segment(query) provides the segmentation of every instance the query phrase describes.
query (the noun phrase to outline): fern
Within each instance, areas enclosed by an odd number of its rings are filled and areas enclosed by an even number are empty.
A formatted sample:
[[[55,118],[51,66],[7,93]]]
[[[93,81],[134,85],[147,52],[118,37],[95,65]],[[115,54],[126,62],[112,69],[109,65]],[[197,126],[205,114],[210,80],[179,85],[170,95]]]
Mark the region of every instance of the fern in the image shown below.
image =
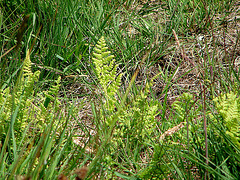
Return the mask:
[[[157,101],[151,100],[149,102],[148,98],[149,91],[152,81],[146,84],[145,91],[140,91],[140,93],[130,100],[130,104],[125,106],[121,114],[118,119],[113,136],[112,140],[115,145],[120,144],[124,144],[123,140],[128,138],[131,141],[136,141],[140,142],[148,140],[149,135],[153,133],[156,127],[155,117],[157,114],[158,107],[159,105]],[[101,116],[107,119],[106,123],[109,125],[111,124],[112,114],[114,114],[114,109],[116,106],[117,101],[115,97],[120,87],[121,79],[121,74],[117,75],[117,66],[113,55],[110,55],[110,51],[108,51],[106,45],[105,41],[102,36],[94,48],[93,57],[93,62],[96,68],[96,74],[97,76],[106,100],[104,106],[105,111],[107,111],[109,116],[107,118],[103,111],[100,112]]]
[[[56,85],[53,85],[49,90],[44,93],[46,98],[44,104],[44,106],[46,109],[51,101],[53,102],[56,102],[56,108],[59,104],[60,106],[60,102],[56,99],[58,95],[60,86],[61,86],[60,81],[61,83],[61,78],[59,75],[59,78],[55,81]]]
[[[48,124],[50,119],[52,115],[52,109],[55,113],[60,107],[60,103],[57,99],[58,94],[60,85],[60,78],[56,81],[56,85],[52,86],[49,91],[45,91],[45,96],[38,95],[37,97],[35,96],[34,89],[35,83],[36,83],[41,72],[37,71],[33,73],[31,70],[31,64],[30,55],[29,51],[28,51],[21,70],[18,77],[17,82],[14,87],[12,91],[8,87],[0,91],[0,141],[3,141],[5,139],[7,130],[8,130],[10,123],[11,116],[16,107],[20,107],[14,125],[14,134],[18,144],[22,137],[23,132],[31,122],[31,128],[35,131],[43,131],[46,124]],[[48,106],[44,106],[46,99],[49,99]],[[50,102],[56,102],[54,104]],[[36,98],[39,99],[36,101]]]
[[[223,120],[223,124],[226,128],[226,134],[230,136],[231,140],[239,147],[240,147],[240,98],[236,96],[238,95],[231,92],[229,93],[220,95],[220,96],[213,99],[213,100],[215,103],[217,111],[217,113]],[[214,115],[210,115],[211,118],[216,121],[216,119],[212,116]]]
[[[188,110],[192,105],[194,101],[193,102],[193,97],[192,95],[187,93],[183,93],[172,105],[175,110],[176,110],[177,115],[179,119],[179,120],[184,121],[185,119],[186,114],[186,110]]]
[[[22,69],[19,74],[17,82],[12,92],[10,91],[9,87],[4,90],[1,90],[0,94],[0,100],[1,98],[0,104],[2,108],[2,112],[0,116],[0,135],[1,140],[5,137],[5,133],[8,128],[9,127],[11,114],[17,105],[19,106],[19,112],[16,120],[14,126],[15,131],[15,135],[19,140],[23,131],[27,126],[28,124],[28,119],[34,115],[28,112],[33,112],[29,110],[32,106],[34,90],[34,84],[37,80],[39,76],[40,72],[38,71],[32,74],[31,67],[30,55],[29,50],[23,63]]]
[[[104,38],[105,37],[101,37],[96,46],[93,53],[94,57],[92,58],[95,66],[98,79],[103,91],[106,101],[104,105],[104,107],[110,112],[114,111],[115,106],[116,101],[117,103],[115,96],[120,86],[121,82],[121,75],[120,73],[117,77],[117,66],[115,62],[114,56],[109,53],[111,53],[106,46],[106,44]]]
[[[196,141],[202,145],[204,145],[204,140],[203,136],[196,136],[193,134],[202,134],[204,133],[201,122],[198,117],[200,113],[202,110],[202,105],[200,104],[199,103],[196,107],[194,103],[193,97],[191,94],[187,93],[183,93],[180,97],[178,97],[176,101],[172,104],[172,106],[175,111],[173,119],[176,119],[178,125],[174,127],[179,127],[181,123],[185,123],[188,122],[189,136],[188,140],[189,138],[190,143],[194,142]],[[183,142],[187,142],[187,128],[184,128],[182,132],[183,133],[176,133],[177,138]],[[171,125],[172,127],[172,122],[169,122]]]
[[[127,106],[126,106],[122,116],[119,117],[119,119],[116,130],[115,131],[116,143],[120,144],[124,144],[123,140],[127,139],[132,142],[136,142],[146,144],[144,143],[148,143],[149,137],[152,137],[151,136],[155,130],[156,126],[156,122],[155,118],[158,114],[159,104],[157,100],[150,100],[149,101],[148,96],[152,82],[146,84],[145,90],[140,91],[140,93],[136,95],[134,99],[130,100],[132,102]]]

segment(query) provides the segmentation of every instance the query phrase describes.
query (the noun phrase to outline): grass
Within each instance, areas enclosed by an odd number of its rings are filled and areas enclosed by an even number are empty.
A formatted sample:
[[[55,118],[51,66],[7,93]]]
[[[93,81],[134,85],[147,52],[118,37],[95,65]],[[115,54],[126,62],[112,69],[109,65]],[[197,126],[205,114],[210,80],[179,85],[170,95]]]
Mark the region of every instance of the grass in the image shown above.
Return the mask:
[[[213,99],[221,94],[232,92],[239,95],[239,5],[238,1],[209,0],[147,1],[110,1],[106,0],[98,1],[38,1],[20,0],[10,1],[2,0],[0,5],[0,85],[1,89],[0,126],[0,177],[6,179],[21,179],[25,178],[38,179],[84,178],[89,179],[240,179],[238,170],[240,165],[239,147],[228,133],[229,128],[226,119],[218,109]],[[117,94],[114,111],[108,111],[104,105],[105,100],[92,58],[93,49],[102,35],[105,40],[118,65],[117,74],[122,74],[121,85]],[[32,72],[40,71],[38,80],[32,84],[33,90],[26,98],[28,77],[22,80],[24,88],[17,94],[24,60],[27,55],[27,50],[31,51]],[[149,122],[150,115],[154,116],[155,126],[151,132],[145,123],[140,129],[137,123]],[[57,91],[56,80],[61,76],[61,88]],[[106,123],[110,117],[115,120],[109,127]],[[31,101],[30,106],[25,106],[25,101]],[[234,116],[230,117],[229,123],[234,120]],[[147,84],[152,84],[148,92]],[[234,115],[239,115],[239,108]],[[157,107],[155,114],[153,107]]]

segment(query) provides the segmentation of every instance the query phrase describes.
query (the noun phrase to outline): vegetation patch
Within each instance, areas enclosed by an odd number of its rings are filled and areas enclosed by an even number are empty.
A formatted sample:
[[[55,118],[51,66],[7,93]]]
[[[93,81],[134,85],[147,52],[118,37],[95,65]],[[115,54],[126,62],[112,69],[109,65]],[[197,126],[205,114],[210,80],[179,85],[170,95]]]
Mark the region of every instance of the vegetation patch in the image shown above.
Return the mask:
[[[0,136],[0,179],[176,179],[239,179],[240,157],[239,86],[239,71],[240,5],[238,1],[222,0],[165,0],[161,1],[111,0],[94,1],[80,0],[51,1],[1,0],[0,5]]]

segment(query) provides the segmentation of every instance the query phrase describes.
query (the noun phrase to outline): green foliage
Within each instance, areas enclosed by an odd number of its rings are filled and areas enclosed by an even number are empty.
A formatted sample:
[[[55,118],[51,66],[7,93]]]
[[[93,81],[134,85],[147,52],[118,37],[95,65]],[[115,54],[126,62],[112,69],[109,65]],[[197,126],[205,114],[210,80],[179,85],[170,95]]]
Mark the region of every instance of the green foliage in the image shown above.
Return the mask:
[[[110,50],[109,52],[105,42],[104,37],[101,37],[96,46],[94,49],[94,54],[93,52],[94,57],[92,58],[95,66],[98,79],[105,97],[106,102],[104,103],[104,107],[107,111],[112,112],[116,106],[116,95],[120,86],[121,82],[121,76],[123,75],[119,74],[117,77],[117,66],[115,63],[114,56],[110,54]]]
[[[14,87],[12,92],[9,87],[1,90],[0,97],[0,105],[1,109],[0,122],[0,140],[4,141],[7,132],[10,126],[11,118],[13,116],[12,112],[19,107],[16,119],[14,123],[14,135],[16,138],[17,145],[20,141],[22,139],[23,133],[27,127],[32,129],[31,132],[34,133],[38,132],[39,133],[43,131],[47,124],[49,124],[51,119],[52,113],[57,112],[60,107],[60,102],[56,98],[58,94],[60,83],[61,77],[56,81],[56,85],[52,86],[49,91],[45,91],[45,95],[38,94],[37,99],[34,90],[35,83],[37,83],[40,72],[38,71],[32,73],[31,68],[30,53],[28,51],[21,70],[19,74],[17,82]],[[46,101],[48,102],[46,106]],[[50,110],[51,108],[51,114]]]
[[[186,0],[174,1],[176,0],[169,0],[171,1],[166,1],[166,3],[168,7],[167,14],[168,12],[171,16],[171,20],[172,21],[167,24],[169,28],[167,29],[169,32],[173,29],[175,29],[175,31],[179,31],[183,33],[193,33],[193,32],[197,33],[206,31],[212,26],[209,24],[215,22],[211,19],[213,19],[214,15],[220,12],[224,9],[229,12],[229,7],[231,7],[232,6],[234,1],[230,1],[214,0],[201,1],[195,0],[190,1]],[[209,22],[205,20],[209,18],[213,22]]]
[[[186,151],[186,145],[189,139],[190,143],[194,143],[198,144],[199,141],[203,142],[204,139],[200,136],[196,136],[196,133],[202,133],[201,123],[195,120],[198,116],[201,109],[201,106],[195,109],[194,107],[195,103],[191,94],[187,93],[182,93],[172,105],[174,112],[170,117],[171,121],[163,122],[161,128],[166,127],[162,130],[163,133],[159,140],[160,142],[154,145],[154,153],[150,163],[148,165],[144,170],[140,171],[138,175],[143,179],[159,179],[157,178],[163,179],[169,176],[175,178],[173,179],[179,178],[184,175],[178,174],[176,175],[172,169],[179,170],[177,171],[181,173],[178,168],[181,168],[181,161],[178,155],[174,153],[174,150]],[[188,138],[187,134],[186,121],[188,121],[189,125],[189,138]]]
[[[204,139],[202,135],[201,137],[201,133],[203,136],[203,131],[202,124],[198,117],[199,116],[202,109],[202,105],[200,104],[196,104],[193,99],[193,95],[192,95],[188,93],[184,93],[179,97],[178,97],[176,101],[172,104],[173,109],[175,110],[175,114],[173,118],[176,119],[177,123],[184,122],[188,122],[188,126],[189,130],[189,137],[187,137],[187,128],[184,128],[183,132],[182,133],[178,133],[177,137],[181,139],[183,143],[184,142],[187,142],[187,138],[189,139],[191,143],[195,142],[196,144],[201,143],[199,144],[204,145]]]
[[[234,143],[234,144],[240,148],[240,102],[240,98],[236,96],[238,95],[230,91],[230,93],[225,94],[221,94],[221,95],[213,99],[213,102],[214,100],[217,111],[217,120],[211,113],[210,116],[214,121],[218,121],[221,119],[222,119],[222,123],[225,128],[226,128],[225,131],[226,133],[231,139]]]
[[[234,35],[238,18],[232,18],[237,12],[237,1],[223,0],[190,1],[186,0],[164,0],[159,3],[155,1],[148,2],[131,0],[127,1],[90,1],[86,0],[74,1],[69,0],[59,1],[2,0],[0,4],[0,45],[1,49],[0,57],[0,140],[5,142],[9,141],[4,150],[4,144],[0,144],[0,180],[11,174],[7,179],[13,179],[15,174],[34,174],[31,179],[54,179],[66,167],[71,172],[79,161],[87,162],[94,161],[96,166],[91,166],[92,178],[113,179],[117,176],[125,179],[129,179],[147,166],[146,170],[139,176],[143,179],[192,179],[196,178],[203,179],[207,168],[213,175],[214,179],[221,178],[219,174],[228,178],[228,171],[239,179],[239,146],[238,119],[239,100],[229,102],[229,96],[223,100],[217,100],[215,109],[211,113],[211,118],[208,124],[209,165],[205,165],[205,149],[203,139],[203,109],[200,103],[206,103],[206,108],[213,108],[208,98],[209,93],[212,98],[214,91],[239,90],[239,75],[235,65],[238,37]],[[68,118],[78,112],[73,108],[69,113],[64,107],[72,104],[58,98],[60,79],[53,81],[59,74],[64,78],[63,87],[81,84],[81,88],[87,86],[88,91],[100,84],[102,92],[105,98],[99,114],[97,107],[94,115],[99,122],[96,135],[93,139],[85,121],[79,121],[78,116],[73,117],[84,129],[84,134],[89,137],[89,144],[85,145],[95,147],[92,154],[86,154],[82,146],[72,150],[72,137],[64,134]],[[121,100],[119,91],[121,84],[121,74],[118,76],[117,65],[121,63],[121,69],[126,75],[125,83],[129,83],[129,78],[143,57],[146,58],[140,72],[142,77],[157,73],[156,66],[163,68],[164,75],[159,78],[159,96],[163,107],[159,107],[159,102],[153,99],[154,93],[149,97],[149,87],[151,83],[143,90],[137,86],[138,92],[127,93]],[[186,90],[191,92],[194,88],[187,89],[180,84],[183,79],[189,80],[187,84],[195,81],[193,86],[206,85],[206,91],[211,90],[207,95],[207,100],[184,93],[172,106],[168,105],[169,96],[175,96],[175,88],[179,87],[179,94]],[[100,81],[89,81],[92,77],[92,71],[98,71],[92,66],[88,66],[91,48],[97,41],[98,35],[104,35],[115,58],[107,51],[104,40],[99,41],[95,50],[96,68],[99,68],[97,76]],[[179,64],[179,51],[175,51],[175,41],[172,37],[172,28],[177,32],[181,48],[195,65],[185,69],[192,68],[191,75],[186,77],[189,71],[183,74],[187,62],[183,61]],[[157,142],[161,132],[167,132],[181,123],[186,125],[188,121],[189,133],[188,137],[186,126],[162,141]],[[34,64],[32,74],[30,59],[22,63],[21,58],[26,49],[30,49],[34,56],[32,60]],[[193,177],[189,176],[185,177],[173,175],[190,173],[191,169],[186,167],[193,162],[197,167]],[[186,160],[176,155],[176,151],[181,155],[186,149],[188,140],[190,150],[185,153]],[[221,66],[221,59],[229,60],[233,66],[228,68],[228,63]],[[37,79],[42,86],[39,92],[34,91]],[[49,82],[56,83],[47,92],[45,84]],[[25,144],[34,139],[29,148],[20,148]],[[158,109],[162,109],[159,118],[155,119]],[[17,49],[9,50],[17,44],[21,45]],[[233,52],[228,50],[236,41],[236,46],[231,48]],[[34,132],[41,132],[42,136],[38,137]],[[10,87],[11,82],[15,82],[14,89]],[[199,41],[199,36],[204,37],[204,41]],[[223,39],[219,38],[223,29]],[[205,84],[205,79],[209,79],[209,83]],[[218,174],[210,169],[214,167]],[[127,92],[132,90],[132,83]],[[25,22],[24,16],[29,17]],[[35,70],[42,70],[40,74]],[[86,96],[85,92],[79,95]],[[111,176],[107,175],[111,170]],[[37,153],[41,152],[38,158]],[[67,163],[72,160],[72,164]]]
[[[164,157],[165,152],[162,145],[156,145],[154,148],[154,154],[152,159],[148,166],[148,167],[143,170],[139,172],[138,176],[143,179],[164,179],[165,174],[168,174],[169,172],[168,166],[162,161]]]
[[[148,143],[151,138],[153,135],[156,129],[156,120],[155,118],[158,114],[159,106],[159,102],[156,100],[148,98],[149,93],[150,89],[149,89],[152,84],[152,82],[146,84],[146,86],[144,92],[143,90],[138,93],[133,99],[130,99],[130,104],[124,107],[124,109],[123,113],[119,118],[117,126],[114,135],[118,144],[124,144],[124,141],[128,140],[134,144],[134,142],[137,143],[143,144]]]
[[[2,89],[0,93],[0,104],[1,108],[0,123],[0,139],[3,140],[9,127],[13,110],[18,106],[19,106],[19,112],[16,120],[14,126],[15,132],[16,137],[20,139],[23,131],[27,126],[29,122],[29,119],[33,119],[35,107],[33,105],[34,97],[33,99],[34,93],[34,84],[38,79],[40,73],[41,72],[37,71],[34,73],[31,72],[31,64],[29,51],[28,51],[18,78],[18,80],[12,92],[8,86],[6,89]],[[31,110],[30,109],[30,108],[34,110],[33,111]]]
[[[179,120],[181,121],[185,121],[186,117],[186,111],[191,110],[192,107],[194,102],[193,100],[193,96],[191,94],[187,93],[183,93],[172,105],[175,110]]]
[[[101,89],[105,98],[103,101],[103,105],[100,111],[100,118],[103,122],[99,130],[100,138],[106,144],[100,148],[98,156],[101,152],[103,147],[107,149],[103,151],[105,155],[100,156],[102,163],[112,168],[122,160],[119,159],[124,159],[126,158],[123,151],[117,152],[116,149],[128,149],[131,151],[139,146],[144,148],[146,148],[148,143],[152,141],[152,137],[156,131],[156,121],[155,117],[157,116],[159,107],[159,102],[156,100],[148,98],[152,81],[146,84],[145,88],[135,95],[128,97],[128,104],[124,103],[118,103],[117,99],[118,91],[120,87],[121,74],[117,76],[117,65],[115,65],[115,61],[107,49],[103,36],[97,44],[93,54],[93,61]],[[109,178],[113,175],[111,171],[109,175],[103,176]],[[113,131],[111,131],[111,127],[115,127]]]
[[[148,82],[144,91],[140,91],[133,99],[130,99],[130,104],[124,107],[122,114],[118,118],[118,122],[115,129],[114,136],[114,141],[124,145],[123,141],[127,139],[131,141],[131,142],[135,141],[146,141],[153,133],[156,127],[156,123],[155,118],[157,114],[158,108],[158,102],[154,100],[149,100],[147,99],[152,82],[149,84]],[[111,115],[115,113],[113,112],[117,102],[116,95],[120,87],[121,79],[121,74],[117,76],[117,65],[115,65],[115,60],[113,59],[114,55],[110,55],[110,51],[107,51],[106,43],[102,36],[94,49],[93,58],[92,58],[95,65],[96,69],[97,76],[106,100],[104,104],[104,108],[110,115],[107,119],[108,126],[111,122]]]
[[[63,111],[63,106],[58,97],[59,90],[61,83],[61,79],[60,77],[56,80],[54,85],[47,91],[38,93],[35,92],[35,86],[39,76],[39,71],[32,73],[31,68],[30,53],[28,51],[20,72],[17,81],[12,89],[4,86],[1,90],[0,95],[0,170],[1,168],[0,179],[14,179],[15,176],[18,179],[55,179],[64,169],[66,165],[72,161],[71,156],[75,153],[76,147],[73,149],[74,145],[72,141],[72,129],[66,133],[69,118],[76,115],[74,109],[76,108],[70,103],[66,104]],[[73,160],[74,167],[76,167],[76,162]]]

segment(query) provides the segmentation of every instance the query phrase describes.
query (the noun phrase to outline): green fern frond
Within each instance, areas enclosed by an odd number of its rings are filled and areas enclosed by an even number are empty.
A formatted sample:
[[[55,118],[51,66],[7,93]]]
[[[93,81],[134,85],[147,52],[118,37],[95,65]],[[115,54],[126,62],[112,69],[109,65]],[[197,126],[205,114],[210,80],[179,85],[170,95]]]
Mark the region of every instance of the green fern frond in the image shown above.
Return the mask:
[[[47,108],[48,108],[48,106],[51,101],[56,103],[55,108],[56,111],[58,108],[57,104],[58,106],[60,103],[57,99],[57,98],[61,84],[60,85],[61,79],[60,75],[59,78],[55,81],[55,85],[52,85],[50,89],[49,90],[45,92],[45,95],[46,99],[45,97],[44,107]]]
[[[148,143],[149,141],[149,137],[155,132],[156,128],[156,123],[157,123],[155,118],[158,114],[159,107],[160,105],[158,101],[156,100],[148,99],[148,97],[150,90],[150,86],[152,85],[152,81],[150,81],[150,82],[146,84],[145,89],[140,91],[134,98],[130,100],[130,105],[126,106],[122,114],[119,118],[117,126],[115,130],[114,135],[113,141],[115,141],[115,143],[124,145],[123,139],[127,139],[132,142],[136,141],[139,143]]]
[[[4,133],[8,128],[10,123],[9,123],[11,115],[11,113],[15,108],[17,105],[19,108],[19,112],[16,119],[14,126],[15,134],[16,137],[20,138],[24,128],[28,125],[29,118],[34,115],[30,113],[30,108],[32,105],[33,100],[34,102],[33,94],[34,96],[34,84],[38,79],[40,72],[38,71],[32,74],[31,67],[30,53],[31,52],[27,51],[26,57],[23,63],[23,65],[18,77],[17,82],[14,87],[13,91],[11,92],[9,88],[7,88],[1,91],[0,96],[1,100],[0,103],[2,114],[1,112],[0,119],[0,127],[1,125],[0,133],[1,139],[3,138],[4,134]]]
[[[201,103],[196,105],[194,104],[198,102],[193,101],[193,95],[192,95],[188,93],[183,93],[182,95],[177,98],[177,99],[172,105],[174,111],[172,112],[173,119],[175,119],[177,124],[184,122],[188,122],[188,126],[187,126],[189,131],[185,128],[182,129],[182,133],[176,133],[176,135],[179,141],[186,141],[188,137],[189,141],[190,139],[190,143],[192,142],[196,142],[202,145],[203,145],[204,141],[204,139],[199,136],[197,138],[193,138],[193,134],[199,133],[200,134],[204,133],[202,126],[202,123],[199,117],[199,116],[202,111],[202,107]],[[190,133],[188,135],[190,136],[186,136],[188,132]],[[169,123],[172,127],[172,123],[173,122]]]
[[[120,73],[117,77],[117,65],[115,61],[114,57],[108,49],[105,42],[104,37],[101,37],[94,49],[93,55],[92,59],[95,66],[98,79],[103,91],[106,101],[105,106],[108,111],[113,111],[115,107],[116,100],[115,96],[121,84],[121,75]]]
[[[55,81],[55,85],[52,85],[50,89],[47,91],[46,96],[49,98],[54,101],[55,99],[58,95],[61,84],[60,85],[61,79],[60,75],[59,78]]]
[[[192,105],[194,101],[193,100],[193,96],[191,94],[187,93],[183,93],[172,105],[174,109],[175,109],[179,119],[182,121],[184,121],[186,114],[186,108],[191,108]]]
[[[60,108],[60,102],[57,98],[59,91],[61,78],[59,77],[55,82],[56,84],[51,87],[49,91],[46,91],[45,96],[37,93],[37,102],[35,97],[34,88],[35,84],[37,81],[40,73],[41,72],[37,71],[33,73],[31,70],[31,65],[30,54],[28,50],[21,70],[18,77],[17,81],[12,92],[9,87],[0,90],[0,141],[4,139],[9,128],[12,112],[17,106],[19,109],[14,125],[14,134],[18,143],[21,143],[18,140],[22,138],[23,132],[28,126],[31,122],[31,133],[35,131],[39,132],[43,131],[45,127]],[[45,106],[46,99],[49,99],[48,106]],[[25,139],[29,137],[25,135]]]
[[[222,117],[223,121],[224,124],[227,129],[226,130],[226,134],[228,134],[231,138],[234,143],[240,147],[240,98],[236,96],[238,95],[231,92],[229,93],[220,95],[220,96],[213,99],[213,100],[215,103],[218,114]],[[209,116],[213,119],[213,115]]]
[[[33,72],[32,74],[31,67],[31,63],[32,65],[30,58],[30,52],[28,49],[26,56],[25,61],[24,59],[22,70],[24,78],[25,77],[27,77],[32,76]]]
[[[15,98],[16,100],[20,98],[19,97],[23,95],[22,100],[25,101],[30,97],[31,97],[31,94],[33,94],[33,90],[34,84],[38,79],[40,74],[40,71],[36,71],[35,73],[32,73],[31,68],[31,63],[32,65],[30,58],[30,53],[28,49],[26,56],[25,60],[24,60],[22,68],[19,75],[17,83],[15,86],[15,90],[14,95],[15,93]],[[24,91],[24,95],[23,93]]]

